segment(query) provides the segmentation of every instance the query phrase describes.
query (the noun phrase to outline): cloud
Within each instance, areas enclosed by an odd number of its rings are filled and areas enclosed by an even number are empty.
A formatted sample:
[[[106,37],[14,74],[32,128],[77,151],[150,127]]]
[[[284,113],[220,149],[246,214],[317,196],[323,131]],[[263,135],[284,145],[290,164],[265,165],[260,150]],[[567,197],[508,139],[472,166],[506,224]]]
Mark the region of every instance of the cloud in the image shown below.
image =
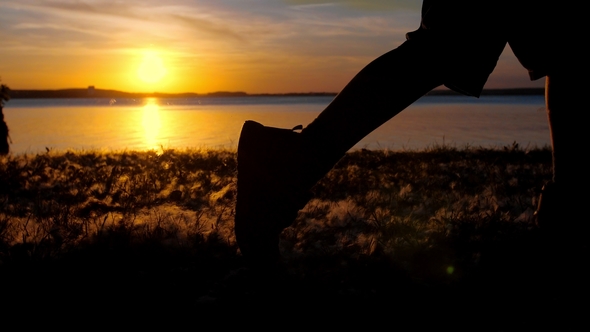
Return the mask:
[[[29,0],[9,1],[0,4],[0,20],[4,27],[2,35],[12,35],[14,40],[20,40],[20,43],[45,47],[50,44],[63,45],[77,40],[82,44],[93,45],[109,43],[113,46],[123,44],[136,44],[151,39],[153,43],[157,42],[177,40],[180,42],[190,36],[202,39],[222,40],[236,42],[244,39],[236,32],[233,22],[216,14],[215,8],[205,7],[185,6],[182,1],[162,2],[146,1],[37,1]]]
[[[62,17],[74,14],[79,18],[93,16],[113,16],[134,18],[138,16],[135,9],[143,7],[140,5],[135,5],[131,2],[109,1],[54,1],[23,0],[19,1],[8,0],[5,5],[10,8],[17,9],[20,14],[24,16],[30,13],[39,13],[46,17],[58,16]]]
[[[104,65],[117,64],[119,69],[101,70],[100,74],[115,76],[131,66],[140,49],[155,48],[166,54],[170,66],[178,66],[178,71],[196,73],[217,69],[219,82],[242,82],[245,76],[239,73],[248,72],[263,77],[276,77],[287,68],[301,68],[300,72],[321,73],[331,68],[336,74],[322,75],[346,80],[365,63],[403,42],[405,34],[419,24],[419,11],[401,5],[410,1],[374,1],[336,0],[332,1],[290,0],[281,1],[271,0],[83,0],[0,0],[0,38],[3,42],[0,57],[13,68],[26,68],[33,74],[42,70],[53,72],[55,68],[70,68],[76,63],[83,68],[91,68],[98,64]],[[266,75],[252,68],[266,68]]]
[[[356,9],[373,11],[374,10],[397,10],[406,9],[419,10],[421,5],[421,1],[413,0],[285,0],[286,3],[292,5],[319,5],[336,4],[351,7]]]
[[[39,6],[50,9],[65,11],[72,13],[92,15],[106,15],[128,17],[136,17],[136,15],[128,3],[124,3],[111,1],[91,2],[82,2],[78,1],[74,2],[63,2],[49,1],[40,3]]]
[[[226,25],[222,24],[218,24],[212,21],[196,17],[192,17],[183,15],[171,15],[170,17],[176,22],[181,22],[190,28],[193,29],[210,34],[211,35],[222,38],[227,38],[242,41],[244,40],[243,36],[242,36],[234,31]]]
[[[304,32],[313,35],[333,35],[374,33],[376,28],[382,35],[384,24],[374,25],[375,17],[365,18],[362,11],[324,10],[320,9],[286,7],[284,3],[267,0],[252,0],[248,1],[222,0],[214,2],[199,0],[175,0],[163,2],[152,0],[137,1],[95,0],[78,1],[58,0],[43,1],[35,0],[8,0],[2,5],[14,10],[19,19],[8,28],[16,30],[26,30],[45,26],[54,32],[60,29],[91,35],[111,35],[114,39],[135,34],[143,39],[151,35],[172,39],[184,38],[190,36],[228,42],[254,42],[262,38],[282,39]],[[335,0],[331,2],[319,0],[285,0],[291,4],[301,5],[318,4],[341,4],[351,8],[362,9],[397,8],[410,0],[382,1]],[[386,15],[380,20],[389,20],[388,14],[374,11],[366,15]],[[309,27],[319,27],[325,29],[315,31]]]

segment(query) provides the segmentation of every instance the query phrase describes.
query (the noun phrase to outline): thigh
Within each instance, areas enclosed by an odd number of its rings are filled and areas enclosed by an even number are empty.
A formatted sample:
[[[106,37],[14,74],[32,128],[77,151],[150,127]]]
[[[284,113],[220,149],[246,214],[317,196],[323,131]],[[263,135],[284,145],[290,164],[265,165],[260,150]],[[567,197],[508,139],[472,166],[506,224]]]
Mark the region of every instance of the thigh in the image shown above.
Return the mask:
[[[428,45],[434,57],[442,58],[444,65],[444,85],[463,94],[478,96],[489,76],[494,69],[507,41],[508,28],[505,24],[504,0],[491,1],[485,0],[478,1],[458,0],[428,1],[423,2],[421,26],[417,30],[406,34],[409,40]]]
[[[553,73],[562,75],[567,72],[586,71],[589,54],[585,45],[587,40],[587,29],[584,24],[585,18],[585,11],[573,6],[571,2],[563,1],[540,2],[529,0],[520,0],[514,8],[512,14],[509,18],[511,26],[508,37],[508,42],[514,53],[521,63],[529,72],[530,78],[534,80]]]

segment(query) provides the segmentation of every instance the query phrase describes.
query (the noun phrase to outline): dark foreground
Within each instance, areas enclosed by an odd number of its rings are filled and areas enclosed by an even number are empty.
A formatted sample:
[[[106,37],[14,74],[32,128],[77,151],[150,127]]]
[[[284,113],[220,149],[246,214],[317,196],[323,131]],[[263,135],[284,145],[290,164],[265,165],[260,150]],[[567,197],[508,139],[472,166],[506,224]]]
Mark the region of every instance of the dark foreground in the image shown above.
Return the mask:
[[[515,146],[501,149],[459,149],[440,147],[418,152],[361,151],[349,154],[316,188],[315,197],[282,236],[283,261],[278,266],[262,270],[250,269],[242,258],[233,238],[233,210],[235,203],[235,153],[227,151],[178,151],[126,152],[107,154],[92,152],[9,157],[0,161],[0,294],[4,318],[25,312],[34,317],[41,315],[80,317],[89,322],[101,318],[189,320],[229,323],[240,313],[251,314],[249,321],[266,327],[268,317],[276,317],[279,328],[319,319],[333,326],[353,322],[369,324],[383,321],[391,329],[409,330],[440,329],[447,330],[524,331],[551,326],[567,331],[573,324],[588,324],[587,247],[573,229],[571,239],[557,239],[540,231],[532,218],[538,192],[551,175],[551,158],[549,149],[523,150]]]

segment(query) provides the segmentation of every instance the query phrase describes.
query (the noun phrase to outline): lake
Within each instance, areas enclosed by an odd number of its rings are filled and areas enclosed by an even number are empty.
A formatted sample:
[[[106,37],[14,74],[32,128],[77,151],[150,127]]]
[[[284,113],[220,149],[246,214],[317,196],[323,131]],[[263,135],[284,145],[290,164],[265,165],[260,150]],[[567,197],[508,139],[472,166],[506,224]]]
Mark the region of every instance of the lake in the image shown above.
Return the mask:
[[[128,99],[14,99],[7,102],[4,111],[12,140],[11,151],[15,154],[46,152],[46,148],[54,150],[100,150],[104,151],[161,149],[166,148],[236,148],[241,127],[246,120],[254,120],[269,126],[291,128],[299,124],[305,125],[312,121],[332,100],[330,96],[296,97],[273,96],[253,97],[162,98]],[[517,142],[522,148],[550,146],[550,137],[543,95],[535,96],[484,96],[477,98],[462,96],[425,96],[359,142],[353,149],[367,148],[372,149],[409,150],[421,149],[435,145],[501,147]]]

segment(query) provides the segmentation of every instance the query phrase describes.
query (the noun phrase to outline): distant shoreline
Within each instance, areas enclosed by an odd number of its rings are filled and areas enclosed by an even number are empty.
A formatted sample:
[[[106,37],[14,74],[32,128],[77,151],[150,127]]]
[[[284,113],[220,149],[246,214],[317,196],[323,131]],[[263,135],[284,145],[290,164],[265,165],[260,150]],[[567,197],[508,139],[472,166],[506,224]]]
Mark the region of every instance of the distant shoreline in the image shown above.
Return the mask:
[[[292,93],[276,94],[250,94],[238,91],[237,92],[223,91],[208,93],[162,93],[158,92],[148,93],[141,93],[127,92],[115,90],[95,89],[82,89],[37,90],[10,90],[10,99],[30,99],[53,98],[190,98],[197,97],[201,98],[206,97],[246,97],[277,96],[281,97],[290,96],[335,96],[337,93],[325,92]]]
[[[57,98],[177,98],[208,97],[294,97],[337,96],[336,92],[318,92],[296,93],[273,93],[251,94],[244,92],[239,92],[221,91],[201,94],[197,93],[161,93],[157,92],[149,93],[136,93],[113,90],[86,88],[76,88],[72,89],[44,90],[10,90],[10,99],[34,99]],[[482,95],[544,95],[544,88],[512,88],[510,89],[487,89],[483,90]],[[453,90],[433,90],[427,95],[447,96],[445,95],[461,95]]]

